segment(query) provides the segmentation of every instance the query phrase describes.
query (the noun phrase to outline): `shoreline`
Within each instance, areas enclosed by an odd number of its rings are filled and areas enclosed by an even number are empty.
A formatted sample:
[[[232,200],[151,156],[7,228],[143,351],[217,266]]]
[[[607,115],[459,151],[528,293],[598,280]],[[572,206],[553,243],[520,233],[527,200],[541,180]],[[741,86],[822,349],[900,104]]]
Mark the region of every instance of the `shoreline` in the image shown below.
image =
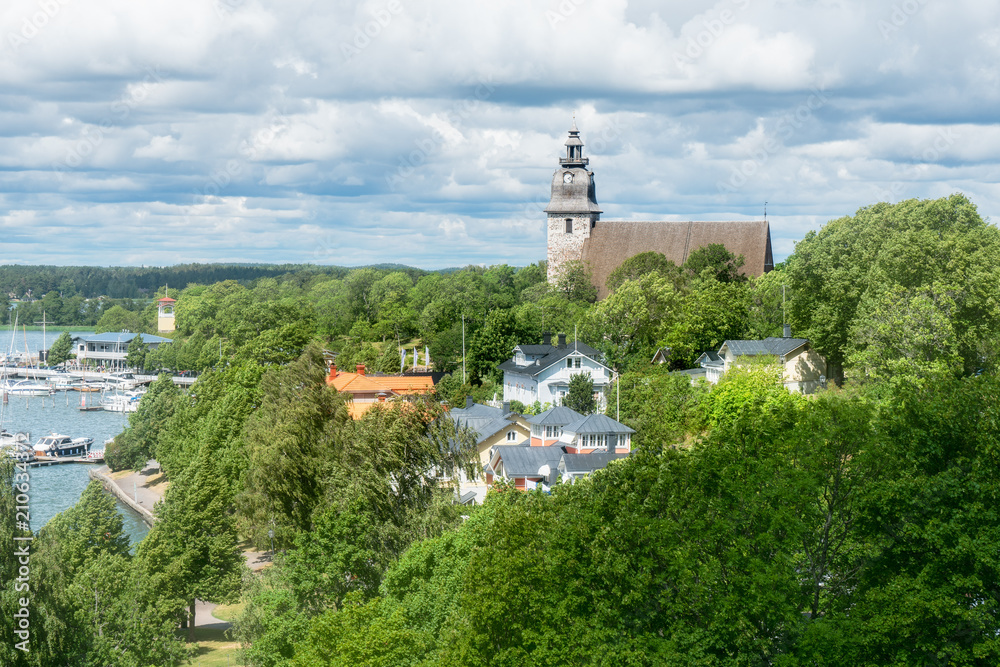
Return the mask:
[[[143,506],[142,502],[148,502],[151,497],[150,508],[162,498],[162,493],[157,490],[152,490],[143,485],[144,499],[138,502],[126,490],[122,485],[122,481],[131,479],[135,485],[136,495],[138,497],[138,480],[133,478],[142,475],[153,467],[149,465],[140,473],[132,473],[118,480],[111,477],[109,469],[105,464],[97,468],[92,468],[87,472],[90,478],[100,481],[105,489],[137,513],[151,529],[155,521],[155,517],[150,510]]]

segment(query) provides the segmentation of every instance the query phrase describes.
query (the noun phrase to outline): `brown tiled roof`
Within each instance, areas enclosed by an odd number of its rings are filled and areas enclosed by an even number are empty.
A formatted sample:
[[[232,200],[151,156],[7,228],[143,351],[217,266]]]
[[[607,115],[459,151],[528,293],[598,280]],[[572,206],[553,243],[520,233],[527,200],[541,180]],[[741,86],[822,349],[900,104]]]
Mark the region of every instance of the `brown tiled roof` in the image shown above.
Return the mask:
[[[693,250],[715,243],[724,244],[728,250],[738,256],[742,254],[746,260],[741,273],[752,276],[758,276],[771,269],[773,264],[768,221],[686,222],[602,221],[598,222],[584,243],[581,258],[591,271],[601,299],[607,296],[606,282],[609,274],[625,260],[637,254],[648,251],[660,252],[677,265],[683,264]]]

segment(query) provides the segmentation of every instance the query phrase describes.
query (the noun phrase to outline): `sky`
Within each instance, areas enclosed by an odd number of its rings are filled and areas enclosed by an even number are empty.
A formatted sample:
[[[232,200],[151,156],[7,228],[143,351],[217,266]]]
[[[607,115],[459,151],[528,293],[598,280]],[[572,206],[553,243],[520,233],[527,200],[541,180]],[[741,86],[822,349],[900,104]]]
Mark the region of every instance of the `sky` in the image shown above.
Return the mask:
[[[745,220],[768,216],[776,262],[785,258],[808,231],[877,202],[966,194],[991,221],[999,214],[1000,3],[990,0],[739,0],[669,2],[646,0],[328,0],[4,0],[0,13],[0,263],[75,265],[168,265],[190,262],[312,263],[351,266],[390,262],[431,269],[477,264],[526,266],[546,257],[544,206],[569,127],[576,119],[594,175],[604,219],[667,220]]]

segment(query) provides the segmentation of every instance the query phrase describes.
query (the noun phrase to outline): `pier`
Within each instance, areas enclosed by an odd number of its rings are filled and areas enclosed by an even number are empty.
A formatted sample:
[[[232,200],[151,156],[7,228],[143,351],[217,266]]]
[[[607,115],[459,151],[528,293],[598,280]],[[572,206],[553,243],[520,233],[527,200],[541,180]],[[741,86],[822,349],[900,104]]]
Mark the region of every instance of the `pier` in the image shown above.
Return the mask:
[[[113,371],[101,372],[90,370],[69,371],[65,373],[47,369],[13,366],[0,366],[0,374],[6,377],[16,377],[43,380],[56,376],[66,376],[85,381],[99,382],[104,381],[113,375]],[[197,378],[186,376],[173,376],[172,380],[175,385],[183,387],[190,387]],[[148,384],[157,379],[158,375],[150,375],[134,374],[135,382],[139,384]]]

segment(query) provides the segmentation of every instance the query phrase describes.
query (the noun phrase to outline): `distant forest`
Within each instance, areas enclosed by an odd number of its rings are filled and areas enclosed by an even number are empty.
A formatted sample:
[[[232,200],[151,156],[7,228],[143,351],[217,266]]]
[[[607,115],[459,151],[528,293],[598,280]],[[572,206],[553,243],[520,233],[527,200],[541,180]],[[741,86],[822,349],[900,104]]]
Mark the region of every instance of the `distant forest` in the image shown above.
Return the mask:
[[[311,272],[340,279],[349,272],[350,268],[297,264],[184,264],[168,267],[118,267],[23,265],[0,265],[0,293],[16,299],[39,299],[52,292],[58,292],[62,298],[78,296],[88,299],[104,296],[114,299],[139,299],[151,297],[159,289],[168,286],[179,291],[191,284],[213,284],[228,280],[246,283],[262,278],[277,277],[292,273]],[[420,274],[425,272],[397,265],[378,265],[370,268],[410,271]]]

